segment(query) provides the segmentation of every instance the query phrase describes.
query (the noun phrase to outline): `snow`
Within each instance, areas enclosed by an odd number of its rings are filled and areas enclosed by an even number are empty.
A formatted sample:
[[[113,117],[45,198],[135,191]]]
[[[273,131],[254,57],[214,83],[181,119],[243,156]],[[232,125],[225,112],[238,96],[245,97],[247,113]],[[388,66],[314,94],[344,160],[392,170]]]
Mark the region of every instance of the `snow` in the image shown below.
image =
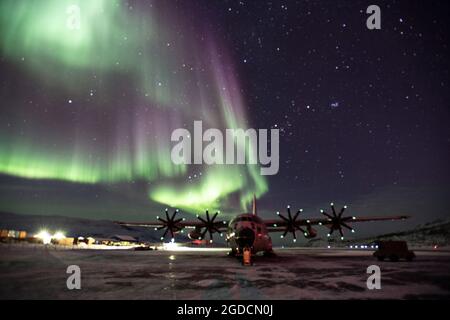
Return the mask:
[[[450,277],[449,273],[450,251],[416,251],[417,259],[412,262],[379,262],[372,257],[370,250],[316,249],[277,249],[277,256],[269,258],[259,256],[255,257],[253,266],[244,268],[236,258],[229,257],[221,250],[157,251],[110,250],[84,250],[14,244],[0,244],[0,299],[216,299],[381,299],[450,298]],[[66,285],[66,267],[74,264],[81,267],[81,290],[67,290]],[[367,290],[367,267],[373,263],[381,267],[381,290]]]

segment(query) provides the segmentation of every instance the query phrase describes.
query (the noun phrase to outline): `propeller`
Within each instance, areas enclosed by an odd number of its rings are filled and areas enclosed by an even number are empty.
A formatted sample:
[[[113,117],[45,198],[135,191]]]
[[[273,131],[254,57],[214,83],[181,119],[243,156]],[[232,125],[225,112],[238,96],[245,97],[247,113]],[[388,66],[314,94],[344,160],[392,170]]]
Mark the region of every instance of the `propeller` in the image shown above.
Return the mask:
[[[351,232],[355,232],[353,228],[348,225],[347,222],[354,219],[355,218],[351,216],[343,217],[342,216],[344,212],[347,207],[346,205],[343,206],[339,212],[337,214],[333,203],[330,204],[332,212],[332,215],[328,213],[323,210],[320,210],[322,214],[326,216],[328,219],[330,223],[329,224],[330,231],[327,236],[330,237],[333,233],[335,230],[339,231],[341,238],[341,240],[344,240],[344,236],[342,228],[343,227],[351,231]]]
[[[202,226],[204,229],[202,233],[200,235],[199,240],[204,239],[205,239],[206,233],[209,233],[210,241],[211,243],[213,239],[213,233],[216,232],[220,234],[222,237],[222,233],[218,228],[218,226],[226,223],[225,221],[221,222],[215,222],[215,220],[220,211],[218,211],[211,217],[208,210],[206,210],[206,219],[202,218],[201,216],[197,215],[197,217],[204,225]]]
[[[298,230],[300,231],[306,236],[308,233],[302,228],[297,224],[297,218],[299,215],[303,210],[304,209],[300,209],[294,214],[296,215],[292,216],[290,207],[288,204],[287,209],[288,216],[286,217],[279,213],[281,212],[277,212],[277,214],[281,219],[285,221],[286,225],[283,235],[281,235],[281,238],[284,238],[287,234],[288,233],[292,233],[293,237],[293,241],[296,242],[297,238],[296,235],[296,231]]]
[[[160,230],[165,229],[164,233],[161,238],[161,240],[165,240],[164,239],[169,232],[173,240],[175,236],[175,233],[183,229],[183,227],[178,225],[179,222],[184,220],[184,218],[180,218],[176,219],[176,215],[179,211],[177,208],[172,215],[173,216],[170,216],[167,208],[165,210],[165,215],[166,219],[160,218],[162,217],[157,216],[157,221],[158,219],[161,223],[162,221],[162,226],[155,228],[155,230]]]

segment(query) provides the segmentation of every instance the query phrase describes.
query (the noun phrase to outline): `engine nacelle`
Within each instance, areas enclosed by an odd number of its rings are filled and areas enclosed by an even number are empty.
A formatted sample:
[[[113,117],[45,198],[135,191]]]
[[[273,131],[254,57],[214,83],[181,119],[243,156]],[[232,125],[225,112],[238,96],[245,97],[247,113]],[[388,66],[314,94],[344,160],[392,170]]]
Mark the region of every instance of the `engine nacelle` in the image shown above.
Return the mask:
[[[317,230],[316,230],[310,226],[308,226],[307,229],[307,235],[306,233],[305,238],[309,239],[314,238],[317,236]]]
[[[200,232],[201,230],[196,228],[195,229],[190,232],[189,231],[188,237],[192,240],[200,240],[201,236],[201,232]]]

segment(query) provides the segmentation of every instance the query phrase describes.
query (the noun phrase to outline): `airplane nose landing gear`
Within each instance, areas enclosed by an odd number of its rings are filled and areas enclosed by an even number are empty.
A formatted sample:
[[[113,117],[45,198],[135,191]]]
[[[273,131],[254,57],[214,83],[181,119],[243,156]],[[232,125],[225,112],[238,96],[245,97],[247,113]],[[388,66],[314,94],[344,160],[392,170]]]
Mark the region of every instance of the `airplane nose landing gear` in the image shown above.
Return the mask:
[[[251,249],[249,247],[245,247],[243,250],[242,263],[244,266],[250,266],[252,265],[251,256]]]

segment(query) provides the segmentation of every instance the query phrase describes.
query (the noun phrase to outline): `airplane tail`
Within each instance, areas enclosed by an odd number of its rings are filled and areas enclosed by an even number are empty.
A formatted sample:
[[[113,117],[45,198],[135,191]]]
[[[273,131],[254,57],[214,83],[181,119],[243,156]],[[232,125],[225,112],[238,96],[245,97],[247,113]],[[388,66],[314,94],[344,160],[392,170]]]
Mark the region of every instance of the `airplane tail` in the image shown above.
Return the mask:
[[[253,196],[252,211],[253,215],[257,215],[257,211],[256,198],[255,193]]]

